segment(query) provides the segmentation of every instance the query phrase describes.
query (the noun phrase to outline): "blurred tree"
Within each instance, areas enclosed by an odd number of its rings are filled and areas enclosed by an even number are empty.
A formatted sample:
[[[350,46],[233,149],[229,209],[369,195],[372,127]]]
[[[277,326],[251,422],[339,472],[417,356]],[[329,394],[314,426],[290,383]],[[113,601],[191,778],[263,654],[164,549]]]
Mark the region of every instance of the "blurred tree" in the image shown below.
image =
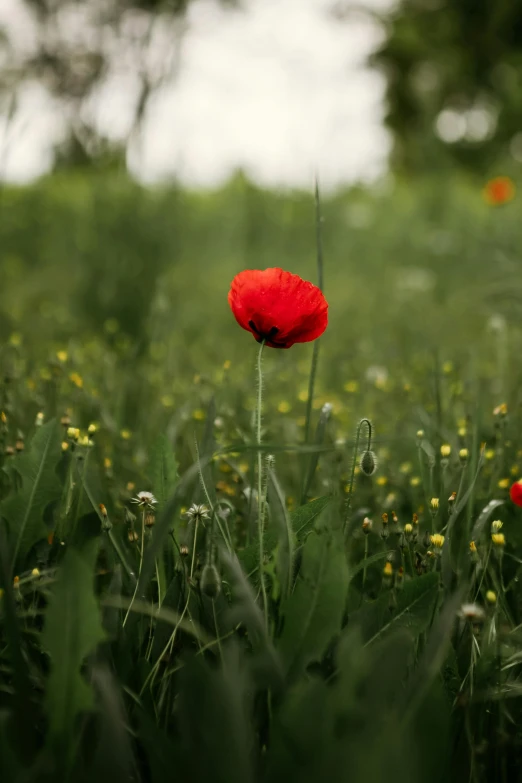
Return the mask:
[[[482,172],[510,156],[522,162],[522,0],[401,0],[379,18],[384,22],[385,39],[370,61],[384,71],[387,81],[387,107],[386,122],[394,137],[393,163],[400,169],[414,171],[438,168],[445,160]]]
[[[45,97],[53,102],[59,118],[60,140],[56,150],[55,163],[57,167],[91,165],[95,162],[104,166],[122,163],[127,145],[138,133],[152,95],[177,72],[182,37],[187,27],[186,13],[192,0],[13,0],[13,8],[0,32],[0,113],[10,122],[16,117],[18,106],[26,90],[44,90]],[[99,101],[112,91],[121,106],[118,120],[112,128],[100,121]],[[223,6],[235,6],[238,0],[219,0]]]

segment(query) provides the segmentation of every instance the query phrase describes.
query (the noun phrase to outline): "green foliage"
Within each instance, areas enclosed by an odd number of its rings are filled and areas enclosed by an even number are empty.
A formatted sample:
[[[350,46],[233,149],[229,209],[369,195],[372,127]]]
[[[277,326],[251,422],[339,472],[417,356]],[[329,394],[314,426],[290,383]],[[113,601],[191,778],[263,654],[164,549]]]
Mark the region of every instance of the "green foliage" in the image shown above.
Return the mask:
[[[0,258],[6,276],[0,297],[0,774],[5,780],[162,782],[167,779],[354,783],[512,780],[518,773],[521,673],[522,535],[518,511],[509,500],[509,486],[522,472],[519,349],[522,338],[516,249],[522,240],[517,204],[488,212],[477,189],[453,182],[443,192],[427,182],[411,193],[400,185],[388,193],[358,190],[324,199],[325,288],[330,304],[330,325],[323,338],[311,414],[317,436],[305,442],[311,346],[265,352],[261,492],[265,516],[262,564],[259,555],[254,372],[256,344],[238,328],[225,303],[229,282],[236,269],[280,263],[314,280],[313,200],[301,194],[267,194],[239,178],[215,195],[146,191],[126,182],[59,178],[24,190],[4,189]],[[367,476],[359,467],[367,438],[352,438],[363,416],[372,419],[377,471]],[[150,490],[158,501],[150,507],[136,502],[139,493]],[[492,521],[505,537],[503,546],[492,542]],[[205,505],[198,526],[188,508]],[[109,263],[129,250],[129,264]],[[99,235],[91,216],[101,210]],[[260,592],[260,568],[266,589],[266,603]]]
[[[154,495],[158,503],[158,510],[162,511],[167,501],[174,491],[178,475],[178,465],[171,445],[168,439],[165,435],[160,435],[157,440],[151,454],[150,477]]]
[[[81,553],[71,548],[65,557],[49,602],[42,638],[42,647],[50,657],[50,673],[47,683],[45,702],[49,720],[49,739],[60,743],[69,755],[74,747],[74,725],[78,714],[93,708],[94,704],[92,691],[80,670],[86,658],[105,637],[102,627],[100,613],[93,589],[93,570],[97,547],[97,541]]]
[[[32,438],[28,452],[16,456],[10,466],[11,474],[14,479],[15,491],[0,506],[0,514],[10,523],[10,532],[13,543],[13,565],[23,564],[31,547],[48,536],[49,528],[44,519],[44,514],[49,505],[60,497],[61,488],[56,471],[61,454],[60,437],[57,421],[51,421],[38,429]],[[21,485],[18,489],[17,476],[20,476]]]
[[[284,625],[278,647],[285,669],[290,677],[296,677],[310,662],[320,660],[332,638],[340,631],[348,582],[348,569],[342,548],[340,531],[329,528],[310,534],[303,548],[303,562],[293,593],[283,604],[281,609]]]
[[[502,0],[492,3],[487,0],[444,0],[435,4],[413,0],[403,0],[385,15],[385,41],[371,59],[385,74],[387,81],[387,108],[386,121],[394,136],[394,161],[401,169],[410,171],[433,171],[455,162],[468,168],[483,173],[508,159],[514,143],[520,148],[519,108],[522,90],[517,74],[520,67],[522,39],[520,22],[522,7],[520,0]],[[453,132],[457,135],[449,142],[437,135],[436,124],[442,111],[452,111]]]

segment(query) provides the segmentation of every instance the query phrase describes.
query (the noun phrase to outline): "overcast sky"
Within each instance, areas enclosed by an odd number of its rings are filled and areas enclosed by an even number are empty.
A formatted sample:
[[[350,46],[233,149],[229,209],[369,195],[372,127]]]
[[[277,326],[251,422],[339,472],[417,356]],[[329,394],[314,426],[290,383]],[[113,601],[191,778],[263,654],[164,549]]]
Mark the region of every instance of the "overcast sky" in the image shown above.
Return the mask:
[[[384,170],[389,141],[382,126],[384,82],[365,66],[365,59],[380,41],[380,29],[360,13],[340,23],[330,12],[335,0],[243,0],[243,10],[225,12],[211,0],[196,0],[189,12],[189,26],[181,49],[181,69],[177,78],[163,88],[150,106],[141,143],[129,152],[129,167],[143,180],[153,182],[173,176],[195,187],[218,185],[240,166],[263,185],[309,187],[316,170],[326,187],[361,179],[373,179]],[[21,109],[15,126],[10,128],[9,139],[0,129],[0,149],[4,177],[23,182],[44,172],[50,163],[50,146],[60,133],[60,120],[48,96],[35,84],[21,95]],[[115,136],[123,129],[130,104],[124,75],[108,86],[97,110],[101,128]],[[27,26],[19,8],[20,0],[0,0],[0,22],[7,22],[23,38]],[[366,0],[363,5],[387,6],[391,0]]]

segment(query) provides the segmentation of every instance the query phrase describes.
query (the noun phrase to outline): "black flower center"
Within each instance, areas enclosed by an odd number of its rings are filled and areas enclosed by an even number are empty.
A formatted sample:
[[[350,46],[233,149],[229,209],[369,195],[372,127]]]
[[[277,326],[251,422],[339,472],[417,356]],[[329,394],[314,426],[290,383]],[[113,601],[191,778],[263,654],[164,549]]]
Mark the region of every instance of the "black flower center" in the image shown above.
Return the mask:
[[[274,339],[279,331],[278,327],[271,327],[268,333],[261,332],[256,326],[253,320],[248,321],[250,327],[256,336],[256,341],[260,343],[264,341],[268,344],[279,347],[285,347],[285,342],[279,342]]]

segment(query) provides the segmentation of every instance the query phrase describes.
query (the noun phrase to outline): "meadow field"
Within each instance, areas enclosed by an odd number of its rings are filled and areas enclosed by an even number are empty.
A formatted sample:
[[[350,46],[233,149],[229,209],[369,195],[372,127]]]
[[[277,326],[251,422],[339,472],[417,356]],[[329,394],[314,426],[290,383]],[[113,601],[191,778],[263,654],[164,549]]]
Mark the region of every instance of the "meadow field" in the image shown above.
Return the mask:
[[[0,191],[0,770],[4,781],[108,781],[250,783],[497,781],[505,783],[520,779],[522,702],[522,510],[509,498],[522,475],[522,304],[520,196],[499,205],[488,203],[478,181],[447,177],[398,180],[321,196],[319,218],[313,192],[264,192],[239,175],[218,191],[197,194],[174,187],[144,189],[121,175],[68,173]],[[241,270],[280,267],[316,284],[323,275],[330,324],[318,341],[281,350],[260,346],[235,321],[226,299],[232,279]]]

